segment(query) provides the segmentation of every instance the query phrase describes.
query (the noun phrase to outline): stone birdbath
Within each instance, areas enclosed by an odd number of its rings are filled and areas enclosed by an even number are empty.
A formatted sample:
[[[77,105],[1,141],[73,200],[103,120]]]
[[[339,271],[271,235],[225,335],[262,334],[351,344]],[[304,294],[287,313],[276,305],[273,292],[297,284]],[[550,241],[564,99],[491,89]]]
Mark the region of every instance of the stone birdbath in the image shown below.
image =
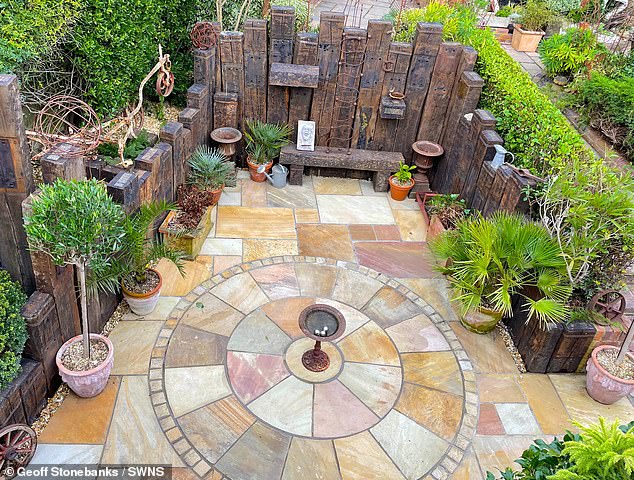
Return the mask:
[[[345,330],[345,319],[342,314],[338,310],[331,306],[323,304],[315,304],[308,307],[301,312],[299,318],[299,326],[303,333],[310,339],[315,340],[315,344],[314,348],[305,352],[302,357],[302,363],[307,370],[314,372],[321,372],[326,370],[330,365],[330,360],[326,352],[321,349],[321,345],[322,341],[333,341],[340,337]]]

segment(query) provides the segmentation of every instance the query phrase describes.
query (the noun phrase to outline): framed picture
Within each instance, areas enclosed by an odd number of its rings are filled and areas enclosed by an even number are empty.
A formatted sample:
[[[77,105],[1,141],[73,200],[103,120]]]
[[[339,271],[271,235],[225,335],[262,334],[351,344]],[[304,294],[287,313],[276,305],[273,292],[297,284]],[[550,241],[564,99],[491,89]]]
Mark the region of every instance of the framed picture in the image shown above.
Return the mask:
[[[315,137],[316,130],[316,126],[315,122],[311,121],[303,121],[298,121],[297,138],[297,150],[314,151]]]

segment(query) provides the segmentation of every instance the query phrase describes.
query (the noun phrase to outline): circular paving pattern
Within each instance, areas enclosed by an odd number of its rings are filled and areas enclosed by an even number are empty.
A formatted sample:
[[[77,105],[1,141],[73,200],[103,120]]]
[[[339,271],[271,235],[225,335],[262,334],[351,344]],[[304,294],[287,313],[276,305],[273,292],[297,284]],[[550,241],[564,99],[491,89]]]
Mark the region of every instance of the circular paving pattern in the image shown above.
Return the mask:
[[[302,256],[267,259],[237,266],[203,283],[178,304],[158,336],[150,366],[150,394],[160,425],[183,461],[202,477],[214,470],[233,480],[345,478],[419,479],[423,477],[446,478],[457,466],[474,433],[478,400],[471,365],[452,331],[432,307],[395,280],[356,264]],[[321,343],[331,362],[323,372],[311,372],[302,365],[302,354],[315,345],[301,330],[297,318],[306,307],[317,304],[330,305],[345,317],[345,329],[338,339]]]

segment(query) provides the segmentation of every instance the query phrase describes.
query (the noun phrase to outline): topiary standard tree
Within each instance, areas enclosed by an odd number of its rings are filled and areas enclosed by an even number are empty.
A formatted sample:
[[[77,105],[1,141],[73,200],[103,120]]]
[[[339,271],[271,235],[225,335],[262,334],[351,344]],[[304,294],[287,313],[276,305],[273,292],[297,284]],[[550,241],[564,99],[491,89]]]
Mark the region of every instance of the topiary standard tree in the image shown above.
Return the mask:
[[[56,265],[73,265],[77,267],[80,286],[83,344],[85,357],[90,358],[90,342],[87,306],[87,272],[105,270],[112,264],[114,254],[121,249],[124,235],[123,223],[124,215],[122,208],[109,197],[103,184],[95,180],[78,181],[74,180],[67,181],[58,179],[55,183],[41,186],[41,192],[35,195],[30,213],[25,216],[25,226],[31,250],[47,253]]]

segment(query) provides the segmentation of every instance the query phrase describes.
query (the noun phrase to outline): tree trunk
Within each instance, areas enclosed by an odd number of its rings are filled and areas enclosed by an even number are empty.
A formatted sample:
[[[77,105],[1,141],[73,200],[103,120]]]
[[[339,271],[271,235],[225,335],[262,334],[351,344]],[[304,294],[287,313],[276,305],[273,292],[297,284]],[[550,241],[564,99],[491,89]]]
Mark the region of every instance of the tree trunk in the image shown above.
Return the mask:
[[[88,317],[87,300],[86,277],[86,265],[84,261],[82,261],[77,264],[79,270],[80,290],[81,311],[82,321],[82,329],[84,352],[84,358],[90,358],[90,341]]]

